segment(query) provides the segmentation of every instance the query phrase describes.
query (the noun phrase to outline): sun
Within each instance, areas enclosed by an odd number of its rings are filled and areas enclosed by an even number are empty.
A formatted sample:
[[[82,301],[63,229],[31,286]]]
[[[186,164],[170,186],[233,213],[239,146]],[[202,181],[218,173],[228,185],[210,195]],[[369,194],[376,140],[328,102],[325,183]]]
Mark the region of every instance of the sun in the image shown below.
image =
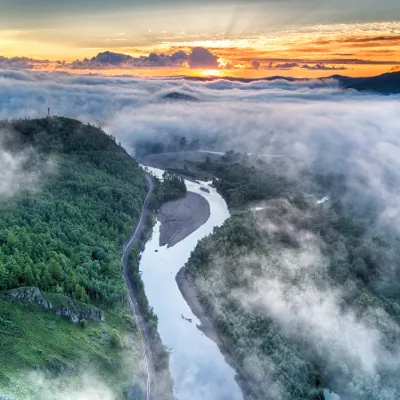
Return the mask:
[[[210,70],[203,70],[201,73],[201,75],[205,76],[220,77],[222,75],[220,70],[208,69]]]

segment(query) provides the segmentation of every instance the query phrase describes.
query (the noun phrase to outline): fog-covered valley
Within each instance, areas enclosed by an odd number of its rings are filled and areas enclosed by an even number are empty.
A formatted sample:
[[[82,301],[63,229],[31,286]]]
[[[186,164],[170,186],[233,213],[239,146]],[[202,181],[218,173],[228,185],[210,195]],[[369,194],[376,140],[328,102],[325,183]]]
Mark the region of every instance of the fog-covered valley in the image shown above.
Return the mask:
[[[233,216],[214,235],[203,240],[193,254],[188,266],[204,306],[239,365],[239,374],[255,391],[247,393],[248,398],[288,399],[295,398],[319,399],[321,387],[330,387],[344,399],[397,399],[400,389],[396,378],[399,372],[400,288],[399,232],[400,220],[400,120],[399,97],[344,90],[336,80],[232,82],[227,80],[201,81],[178,79],[139,79],[128,77],[113,78],[16,71],[0,71],[1,102],[0,117],[6,119],[46,116],[48,106],[52,114],[75,118],[101,127],[134,156],[142,156],[147,152],[212,150],[224,152],[230,150],[258,155],[207,160],[205,152],[199,168],[217,178],[214,183],[230,208]],[[9,181],[26,185],[44,177],[19,172],[26,156],[16,153]],[[0,163],[11,165],[6,152],[0,154]],[[317,199],[329,196],[328,204],[317,204]],[[251,212],[255,202],[261,208]],[[14,186],[7,186],[6,192],[14,191]],[[172,93],[180,93],[186,96],[167,96]],[[189,102],[187,96],[198,100]]]

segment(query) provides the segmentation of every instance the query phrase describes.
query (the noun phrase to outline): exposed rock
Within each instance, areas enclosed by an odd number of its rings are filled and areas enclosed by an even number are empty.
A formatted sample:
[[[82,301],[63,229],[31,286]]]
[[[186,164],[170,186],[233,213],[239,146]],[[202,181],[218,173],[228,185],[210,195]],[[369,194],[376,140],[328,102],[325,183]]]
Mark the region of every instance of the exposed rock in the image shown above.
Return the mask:
[[[59,359],[54,357],[53,357],[46,359],[46,372],[48,372],[56,376],[62,375],[65,376],[72,376],[76,374],[76,370],[74,366],[70,365]]]
[[[104,315],[103,311],[96,307],[85,304],[74,300],[66,296],[62,296],[61,300],[62,300],[56,310],[56,314],[62,316],[69,318],[72,322],[77,323],[83,319],[89,321],[95,322],[99,322],[104,321]]]
[[[104,315],[103,311],[96,307],[77,301],[62,294],[46,293],[44,297],[43,293],[38,288],[34,287],[23,287],[15,289],[6,292],[5,297],[10,300],[34,303],[46,309],[51,310],[58,315],[68,317],[72,322],[77,323],[82,320],[94,322],[99,322],[104,321]],[[51,298],[51,302],[45,299],[45,296]]]
[[[210,190],[209,189],[204,187],[200,187],[200,190],[207,193],[210,193]]]
[[[23,302],[35,303],[47,309],[52,309],[52,304],[46,300],[44,298],[41,291],[35,287],[20,287],[22,288],[13,289],[6,292],[5,297],[10,300],[25,301]]]

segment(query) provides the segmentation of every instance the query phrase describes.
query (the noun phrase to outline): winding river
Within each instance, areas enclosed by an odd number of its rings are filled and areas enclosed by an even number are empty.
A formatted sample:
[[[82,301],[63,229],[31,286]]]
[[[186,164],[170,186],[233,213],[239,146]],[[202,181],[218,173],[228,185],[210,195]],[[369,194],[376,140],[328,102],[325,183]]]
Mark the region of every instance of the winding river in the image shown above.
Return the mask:
[[[173,247],[159,246],[159,221],[154,227],[152,237],[147,243],[141,258],[140,267],[148,299],[159,319],[158,329],[163,343],[171,350],[170,367],[174,383],[174,397],[178,400],[242,400],[243,396],[235,378],[235,371],[226,362],[217,345],[203,334],[196,326],[200,322],[191,311],[185,300],[182,296],[175,279],[177,273],[185,264],[198,241],[212,232],[215,226],[220,226],[229,216],[227,205],[221,196],[205,182],[197,183],[185,181],[188,191],[197,193],[206,198],[210,205],[211,215],[207,222],[197,230]],[[145,167],[156,176],[162,177],[163,170]],[[199,187],[207,187],[211,193],[202,192]],[[193,322],[182,319],[182,314]]]

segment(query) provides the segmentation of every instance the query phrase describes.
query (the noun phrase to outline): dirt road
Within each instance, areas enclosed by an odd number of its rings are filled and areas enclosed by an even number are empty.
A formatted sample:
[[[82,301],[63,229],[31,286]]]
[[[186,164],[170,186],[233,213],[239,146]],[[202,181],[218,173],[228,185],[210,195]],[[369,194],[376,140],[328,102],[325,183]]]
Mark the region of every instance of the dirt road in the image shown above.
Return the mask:
[[[139,239],[143,229],[147,207],[148,200],[153,191],[153,181],[151,175],[145,173],[145,176],[148,187],[148,192],[144,201],[140,217],[136,225],[134,232],[123,248],[123,251],[121,259],[124,269],[124,276],[129,292],[129,303],[133,310],[133,314],[140,331],[143,355],[147,377],[145,396],[145,400],[150,400],[154,399],[155,389],[156,385],[155,378],[155,371],[153,358],[151,348],[151,343],[148,336],[146,324],[140,311],[135,295],[131,279],[131,273],[128,260],[129,252]]]

